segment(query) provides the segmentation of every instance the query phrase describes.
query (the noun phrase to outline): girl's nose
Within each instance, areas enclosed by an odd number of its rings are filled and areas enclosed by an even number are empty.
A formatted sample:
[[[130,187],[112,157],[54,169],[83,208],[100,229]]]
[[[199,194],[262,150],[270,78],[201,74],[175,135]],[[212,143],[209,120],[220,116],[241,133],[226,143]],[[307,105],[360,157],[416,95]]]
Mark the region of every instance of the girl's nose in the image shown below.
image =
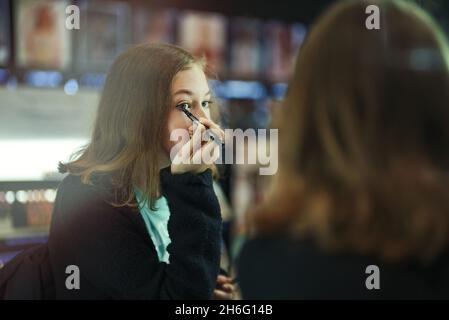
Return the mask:
[[[207,118],[207,115],[204,108],[200,105],[192,112],[197,118],[205,117],[203,118]]]

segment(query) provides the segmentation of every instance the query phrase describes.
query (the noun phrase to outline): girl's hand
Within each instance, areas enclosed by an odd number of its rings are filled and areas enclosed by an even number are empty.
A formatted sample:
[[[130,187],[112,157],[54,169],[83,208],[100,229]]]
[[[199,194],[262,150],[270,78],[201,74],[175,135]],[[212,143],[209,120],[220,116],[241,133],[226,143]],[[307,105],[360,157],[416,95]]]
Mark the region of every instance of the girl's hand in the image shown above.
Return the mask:
[[[200,117],[199,119],[200,121],[208,130],[213,132],[214,133],[224,141],[224,131],[218,125],[208,118]]]
[[[223,275],[218,275],[217,280],[217,285],[215,290],[214,291],[214,299],[219,300],[230,300],[234,299],[236,289],[234,285],[235,280],[229,277],[227,277]]]
[[[172,174],[179,174],[187,172],[200,173],[211,167],[220,155],[219,146],[213,141],[203,141],[202,138],[206,130],[206,126],[212,130],[224,140],[224,133],[220,128],[220,127],[210,120],[206,118],[200,118],[201,124],[197,126],[196,125],[189,128],[189,132],[191,135],[191,139],[185,144],[180,149],[173,160],[171,166],[171,170]]]

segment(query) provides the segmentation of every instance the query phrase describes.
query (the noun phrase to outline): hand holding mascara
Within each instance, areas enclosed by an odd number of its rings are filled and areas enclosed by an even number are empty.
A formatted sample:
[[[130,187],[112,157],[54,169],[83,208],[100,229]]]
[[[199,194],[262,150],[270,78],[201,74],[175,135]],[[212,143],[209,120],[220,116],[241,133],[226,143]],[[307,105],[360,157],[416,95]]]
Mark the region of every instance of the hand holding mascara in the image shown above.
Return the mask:
[[[194,115],[191,112],[181,105],[178,105],[177,108],[184,112],[184,113],[194,124],[198,125],[202,124],[206,126],[209,130],[207,131],[211,140],[212,140],[220,146],[224,145],[224,140],[212,130],[211,130],[210,126],[211,125],[207,126],[207,123],[201,123],[201,121]]]

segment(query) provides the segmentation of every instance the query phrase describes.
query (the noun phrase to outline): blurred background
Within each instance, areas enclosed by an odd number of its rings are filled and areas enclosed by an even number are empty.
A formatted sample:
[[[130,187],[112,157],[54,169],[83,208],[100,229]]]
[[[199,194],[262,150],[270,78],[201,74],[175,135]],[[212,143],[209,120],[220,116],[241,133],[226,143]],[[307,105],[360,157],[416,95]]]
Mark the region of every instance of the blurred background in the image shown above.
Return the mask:
[[[46,242],[57,185],[63,176],[57,172],[57,162],[68,160],[70,154],[89,140],[98,101],[108,67],[117,55],[132,45],[145,42],[163,42],[177,44],[198,55],[205,55],[215,75],[209,82],[219,102],[216,118],[223,128],[268,128],[276,113],[282,112],[282,101],[294,62],[314,18],[333,1],[316,0],[298,1],[231,1],[167,0],[163,1],[39,0],[0,0],[0,266],[22,250],[37,243]],[[220,165],[221,175],[216,187],[225,220],[224,237],[230,260],[235,255],[245,233],[244,212],[262,200],[270,178],[259,174],[257,165]],[[448,32],[449,29],[449,1],[423,0],[416,2],[432,13]],[[65,24],[67,15],[64,9],[72,3],[80,8],[80,30],[67,30]]]

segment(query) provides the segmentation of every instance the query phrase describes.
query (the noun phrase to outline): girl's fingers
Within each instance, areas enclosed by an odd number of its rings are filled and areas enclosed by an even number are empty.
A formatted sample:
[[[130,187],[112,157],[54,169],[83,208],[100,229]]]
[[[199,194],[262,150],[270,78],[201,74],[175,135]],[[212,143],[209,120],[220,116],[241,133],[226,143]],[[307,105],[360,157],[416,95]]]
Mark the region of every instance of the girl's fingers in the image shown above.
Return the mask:
[[[193,129],[193,133],[190,138],[180,149],[171,163],[175,166],[172,168],[172,172],[180,173],[188,171],[198,172],[202,172],[208,168],[217,161],[220,155],[220,148],[214,141],[210,140],[207,143],[202,140],[203,135],[206,129],[202,123],[189,128],[189,135],[191,129]]]
[[[221,128],[215,123],[211,120],[207,118],[203,117],[201,117],[200,116],[199,121],[208,128],[212,128],[219,129]]]
[[[222,275],[218,275],[217,279],[217,283],[220,284],[226,283],[230,281],[229,280],[230,278],[226,276]]]
[[[192,158],[192,163],[195,164],[202,164],[209,165],[215,162],[218,158],[218,151],[214,150],[219,147],[212,141],[210,141],[205,144],[199,149],[195,152]]]
[[[212,153],[209,153],[211,157],[210,161],[211,163],[211,164],[216,162],[219,159],[220,155],[220,150],[219,146],[215,143],[214,142],[210,148],[212,149]]]
[[[194,130],[191,140],[192,142],[192,150],[191,154],[195,154],[195,152],[201,148],[202,142],[203,133],[204,133],[206,129],[203,124],[199,124]]]
[[[227,283],[231,283],[231,284],[236,282],[236,279],[228,276],[222,275],[218,275],[217,279],[217,283],[222,284]]]
[[[215,161],[219,158],[220,154],[219,155],[220,150],[217,144],[213,141],[209,141],[209,142],[205,144],[202,151],[203,157],[203,162],[209,165],[215,163]]]
[[[228,293],[230,293],[234,292],[235,288],[233,285],[229,284],[224,284],[220,289]]]
[[[189,141],[182,146],[176,155],[175,159],[174,159],[173,163],[178,164],[184,163],[188,161],[186,160],[189,160],[191,156],[193,147],[192,142],[193,144],[193,139],[190,139]]]
[[[229,300],[233,299],[233,295],[217,289],[215,289],[214,292],[214,298],[216,299],[225,300]]]
[[[202,124],[208,129],[212,131],[216,134],[223,140],[224,140],[224,132],[218,125],[208,118],[200,117],[199,119]]]
[[[219,275],[217,278],[217,287],[218,289],[228,293],[232,293],[235,291],[235,287],[232,283],[236,280],[229,277],[223,275]]]
[[[203,125],[199,125],[201,126],[196,126],[196,127],[193,132],[189,141],[182,146],[177,155],[178,160],[183,161],[184,163],[191,159],[193,154],[200,148],[201,148],[201,141],[202,133],[205,129]]]

